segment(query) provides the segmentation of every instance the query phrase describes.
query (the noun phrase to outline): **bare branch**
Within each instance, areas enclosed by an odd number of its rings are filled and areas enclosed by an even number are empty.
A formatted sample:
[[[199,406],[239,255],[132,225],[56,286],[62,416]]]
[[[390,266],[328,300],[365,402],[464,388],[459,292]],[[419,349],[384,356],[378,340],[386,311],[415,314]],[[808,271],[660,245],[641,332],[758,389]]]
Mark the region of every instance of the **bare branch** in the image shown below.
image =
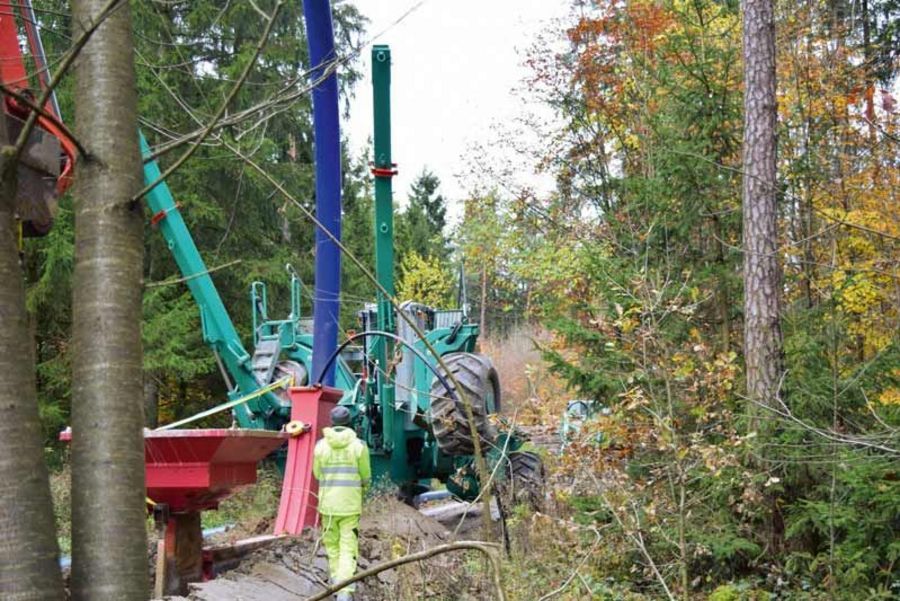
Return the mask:
[[[808,423],[797,417],[779,396],[776,399],[778,406],[769,406],[753,400],[754,404],[767,409],[775,415],[796,425],[805,430],[829,441],[844,444],[852,447],[856,447],[879,451],[894,456],[900,456],[900,448],[885,445],[882,440],[894,441],[890,432],[880,440],[874,437],[867,438],[842,434],[830,429],[823,429]]]
[[[123,0],[109,0],[100,11],[96,20],[92,22],[88,28],[83,30],[60,64],[59,68],[44,89],[35,105],[42,107],[46,104],[54,90],[70,68],[81,51],[103,22],[120,6],[124,4]],[[28,117],[15,143],[15,159],[20,156],[34,127],[38,114],[37,112],[31,112]],[[85,151],[83,156],[90,156]]]
[[[506,597],[500,580],[500,564],[495,550],[496,544],[472,541],[461,541],[441,545],[419,552],[381,563],[364,571],[359,572],[350,578],[332,585],[316,595],[309,597],[304,601],[321,601],[348,585],[387,570],[410,563],[420,561],[449,552],[463,550],[477,550],[486,556],[490,563],[496,598],[500,601],[505,601]]]
[[[421,0],[409,8],[385,28],[345,55],[313,67],[286,82],[282,89],[268,100],[260,103],[221,120],[216,129],[238,124],[254,117],[267,110],[281,107],[269,115],[261,117],[260,120],[265,120],[285,110],[284,108],[314,89],[326,79],[336,72],[339,67],[358,57],[362,49],[369,46],[407,18],[416,11],[425,3]],[[145,158],[145,162],[156,159],[196,139],[202,135],[202,130],[196,130],[157,146],[149,156]],[[292,90],[301,78],[307,77],[317,70],[321,70],[320,76],[309,84],[297,90]]]
[[[75,146],[81,156],[88,157],[88,152],[81,143],[60,119],[48,112],[27,96],[16,91],[3,84],[0,84],[0,92],[16,99],[17,102],[27,106],[38,115],[53,123]]]
[[[212,273],[241,263],[242,259],[237,259],[214,267],[201,272],[198,272],[186,277],[168,279],[160,281],[146,283],[145,288],[161,287],[189,281],[199,277],[207,275]]]
[[[597,547],[602,539],[601,534],[596,528],[592,528],[592,529],[596,535],[596,538],[589,550],[583,556],[565,581],[557,588],[542,596],[538,601],[546,601],[559,594],[565,590],[577,575],[579,575],[579,571],[583,566],[587,560],[593,556],[594,551]]]
[[[276,20],[277,16],[284,4],[284,0],[279,0],[275,6],[264,31],[257,44],[251,57],[240,76],[210,122],[202,131],[197,139],[184,154],[180,157],[164,172],[153,182],[146,186],[131,199],[134,203],[152,190],[184,164],[197,150],[205,139],[210,135],[241,88],[252,70],[259,56],[267,42]]]

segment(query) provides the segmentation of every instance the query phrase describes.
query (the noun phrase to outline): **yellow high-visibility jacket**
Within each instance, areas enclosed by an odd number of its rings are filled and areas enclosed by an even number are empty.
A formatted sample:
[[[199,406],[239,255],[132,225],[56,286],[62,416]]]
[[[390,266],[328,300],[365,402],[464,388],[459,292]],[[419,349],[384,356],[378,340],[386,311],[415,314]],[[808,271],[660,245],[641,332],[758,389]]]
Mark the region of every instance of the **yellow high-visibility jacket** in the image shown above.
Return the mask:
[[[334,516],[347,516],[361,513],[364,488],[370,484],[371,474],[369,451],[365,444],[357,438],[355,432],[349,428],[338,426],[323,429],[323,438],[317,442],[314,452],[313,474],[319,482],[318,503],[319,514]]]

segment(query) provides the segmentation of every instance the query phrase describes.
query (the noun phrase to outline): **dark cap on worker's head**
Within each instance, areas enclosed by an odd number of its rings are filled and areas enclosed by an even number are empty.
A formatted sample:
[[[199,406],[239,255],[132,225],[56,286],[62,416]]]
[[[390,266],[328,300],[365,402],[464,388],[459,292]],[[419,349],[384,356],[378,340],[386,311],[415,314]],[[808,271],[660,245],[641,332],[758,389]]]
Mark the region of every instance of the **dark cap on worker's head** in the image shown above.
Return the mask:
[[[331,421],[333,426],[347,426],[350,422],[350,412],[347,407],[338,405],[330,413]]]

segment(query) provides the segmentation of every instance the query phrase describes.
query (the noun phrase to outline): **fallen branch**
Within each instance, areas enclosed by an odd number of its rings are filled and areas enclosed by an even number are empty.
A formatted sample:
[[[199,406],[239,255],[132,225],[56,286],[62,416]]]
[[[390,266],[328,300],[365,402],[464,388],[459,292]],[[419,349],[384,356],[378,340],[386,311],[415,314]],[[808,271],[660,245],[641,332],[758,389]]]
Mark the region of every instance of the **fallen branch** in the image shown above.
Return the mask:
[[[491,543],[472,541],[459,541],[438,546],[419,552],[384,562],[368,569],[357,573],[352,577],[331,586],[316,595],[309,597],[304,601],[320,601],[327,598],[334,593],[351,584],[390,569],[414,562],[420,561],[449,552],[463,550],[476,550],[486,555],[492,566],[492,578],[495,588],[496,600],[505,601],[506,597],[502,587],[500,576],[500,565],[499,560],[494,550],[498,545]]]

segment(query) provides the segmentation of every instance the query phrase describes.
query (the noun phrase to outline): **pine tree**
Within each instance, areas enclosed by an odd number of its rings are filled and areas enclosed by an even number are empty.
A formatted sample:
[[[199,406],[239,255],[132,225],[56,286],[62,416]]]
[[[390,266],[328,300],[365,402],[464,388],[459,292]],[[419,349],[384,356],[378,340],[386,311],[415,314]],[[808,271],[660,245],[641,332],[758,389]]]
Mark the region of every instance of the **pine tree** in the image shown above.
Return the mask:
[[[398,240],[399,256],[403,257],[412,251],[423,257],[436,257],[443,261],[449,257],[449,250],[444,230],[446,223],[446,203],[444,198],[438,191],[440,184],[440,179],[425,167],[411,185],[406,210],[398,216]]]

